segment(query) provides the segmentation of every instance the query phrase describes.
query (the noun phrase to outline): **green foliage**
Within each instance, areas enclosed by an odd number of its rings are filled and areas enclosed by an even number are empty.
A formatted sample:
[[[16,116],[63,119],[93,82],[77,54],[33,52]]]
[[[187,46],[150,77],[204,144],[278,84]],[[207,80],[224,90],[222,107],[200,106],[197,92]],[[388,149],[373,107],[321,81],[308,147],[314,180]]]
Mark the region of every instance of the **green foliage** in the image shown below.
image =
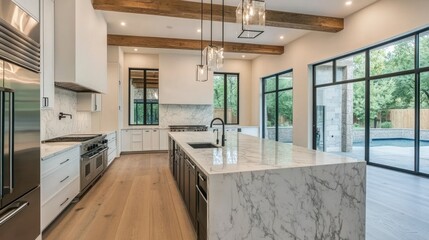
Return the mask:
[[[213,78],[214,86],[214,108],[223,110],[226,109],[232,113],[232,117],[237,119],[238,113],[238,93],[239,95],[238,88],[238,80],[237,75],[233,74],[226,74],[226,79],[224,79],[225,74],[214,74],[214,80]],[[232,119],[225,119],[230,123],[237,123]],[[227,93],[226,91],[227,96],[225,96],[225,81],[226,81],[226,85]],[[227,101],[225,107],[225,97]]]
[[[371,80],[370,87],[370,120],[376,117],[382,121],[387,120],[390,109],[403,109],[414,108],[415,102],[414,96],[415,92],[415,83],[414,74],[411,74],[382,79]],[[370,50],[370,75],[373,76],[413,69],[414,67],[414,62],[415,44],[412,38],[397,42],[392,45],[383,48]],[[355,83],[353,87],[354,93],[353,105],[354,117],[360,125],[364,123],[365,109],[365,87],[364,82],[360,83]],[[421,108],[429,108],[429,73],[422,73],[420,81],[421,99]],[[429,34],[420,36],[420,66],[429,66]],[[354,71],[354,76],[362,76],[365,72],[365,59],[363,55],[357,55],[353,59]]]
[[[380,126],[382,128],[392,128],[393,126],[391,122],[387,121],[388,122],[382,122]]]
[[[278,114],[279,116],[278,123],[280,127],[288,126],[292,126],[293,122],[293,90],[279,90],[278,93]],[[266,119],[266,123],[267,127],[274,127],[276,123],[276,92],[271,92],[273,93],[268,93],[264,94],[265,99]],[[273,78],[264,79],[264,86],[265,84],[264,92],[269,92],[277,90],[276,77],[271,77]],[[288,87],[291,85],[287,84],[283,87]]]

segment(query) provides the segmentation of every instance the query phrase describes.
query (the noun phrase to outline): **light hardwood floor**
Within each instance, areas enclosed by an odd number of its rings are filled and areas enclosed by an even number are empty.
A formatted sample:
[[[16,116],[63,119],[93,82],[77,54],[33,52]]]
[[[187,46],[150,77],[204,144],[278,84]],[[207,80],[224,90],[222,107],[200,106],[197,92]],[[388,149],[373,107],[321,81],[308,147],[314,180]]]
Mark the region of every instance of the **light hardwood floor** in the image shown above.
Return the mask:
[[[43,239],[50,240],[100,240],[119,239],[130,240],[134,239],[139,240],[149,239],[154,240],[182,239],[191,240],[196,238],[193,228],[184,205],[168,167],[168,154],[161,153],[159,154],[144,154],[124,155],[115,160],[104,175],[77,204],[72,205],[52,224],[43,232]]]
[[[78,203],[69,207],[43,234],[43,239],[52,240],[107,240],[111,239],[138,240],[181,240],[192,240],[196,237],[182,200],[168,168],[168,155],[164,153],[158,154],[146,154],[124,155],[117,159],[103,176]],[[369,166],[367,173],[366,240],[429,240],[429,179]]]

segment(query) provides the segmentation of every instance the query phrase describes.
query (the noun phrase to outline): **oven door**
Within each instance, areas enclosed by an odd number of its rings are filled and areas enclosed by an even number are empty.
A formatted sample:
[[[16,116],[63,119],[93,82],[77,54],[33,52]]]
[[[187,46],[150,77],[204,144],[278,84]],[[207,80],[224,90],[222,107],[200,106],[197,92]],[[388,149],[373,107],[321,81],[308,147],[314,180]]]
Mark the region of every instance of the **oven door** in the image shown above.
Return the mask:
[[[101,173],[102,173],[105,168],[105,160],[107,156],[107,152],[108,148],[103,148],[96,155],[92,157],[92,161],[94,165],[94,169],[95,175],[94,177],[96,177]]]
[[[94,179],[102,173],[105,167],[104,164],[108,148],[104,148],[100,150],[95,154],[93,154],[83,155],[81,159],[81,192],[83,192]]]
[[[81,192],[85,189],[96,175],[95,176],[94,165],[91,157],[83,156],[81,159],[81,181],[80,188]]]

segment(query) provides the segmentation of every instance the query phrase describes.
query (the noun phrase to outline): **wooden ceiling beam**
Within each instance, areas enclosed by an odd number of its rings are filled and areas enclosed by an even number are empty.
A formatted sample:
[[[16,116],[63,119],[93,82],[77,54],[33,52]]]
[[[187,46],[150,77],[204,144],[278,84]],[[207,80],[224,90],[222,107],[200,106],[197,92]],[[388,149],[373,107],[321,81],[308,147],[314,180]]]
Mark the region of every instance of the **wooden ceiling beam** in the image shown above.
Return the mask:
[[[200,40],[181,39],[152,37],[138,36],[116,35],[112,35],[108,34],[108,45],[119,46],[133,47],[156,48],[172,49],[195,50],[201,50],[201,44]],[[224,52],[243,53],[261,54],[276,55],[280,55],[284,53],[284,46],[263,45],[259,44],[250,44],[240,43],[224,42]],[[221,42],[213,41],[213,45],[221,47]],[[203,41],[203,48],[209,44],[209,41]]]
[[[193,19],[200,19],[200,3],[194,2],[175,0],[93,0],[93,5],[95,9],[99,10],[132,13],[154,15]],[[266,26],[307,30],[330,32],[338,32],[344,29],[344,19],[331,17],[275,11],[271,10],[266,10]],[[232,6],[225,6],[225,22],[236,23],[236,7]],[[213,21],[221,21],[222,17],[222,6],[213,4]],[[210,20],[210,5],[206,3],[204,6],[204,19]]]

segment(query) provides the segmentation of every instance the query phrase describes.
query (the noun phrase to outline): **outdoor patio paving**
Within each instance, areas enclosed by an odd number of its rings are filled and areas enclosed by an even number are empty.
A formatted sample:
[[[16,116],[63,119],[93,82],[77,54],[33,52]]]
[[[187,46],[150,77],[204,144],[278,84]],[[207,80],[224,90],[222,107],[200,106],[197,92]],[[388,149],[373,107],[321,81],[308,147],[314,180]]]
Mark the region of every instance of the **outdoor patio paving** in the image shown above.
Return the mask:
[[[414,147],[383,146],[374,146],[370,148],[370,162],[376,163],[408,170],[414,170]],[[429,146],[420,147],[420,172],[429,174]],[[333,152],[331,153],[349,156],[357,159],[364,160],[364,156],[365,148],[361,146],[354,146],[352,152]]]

